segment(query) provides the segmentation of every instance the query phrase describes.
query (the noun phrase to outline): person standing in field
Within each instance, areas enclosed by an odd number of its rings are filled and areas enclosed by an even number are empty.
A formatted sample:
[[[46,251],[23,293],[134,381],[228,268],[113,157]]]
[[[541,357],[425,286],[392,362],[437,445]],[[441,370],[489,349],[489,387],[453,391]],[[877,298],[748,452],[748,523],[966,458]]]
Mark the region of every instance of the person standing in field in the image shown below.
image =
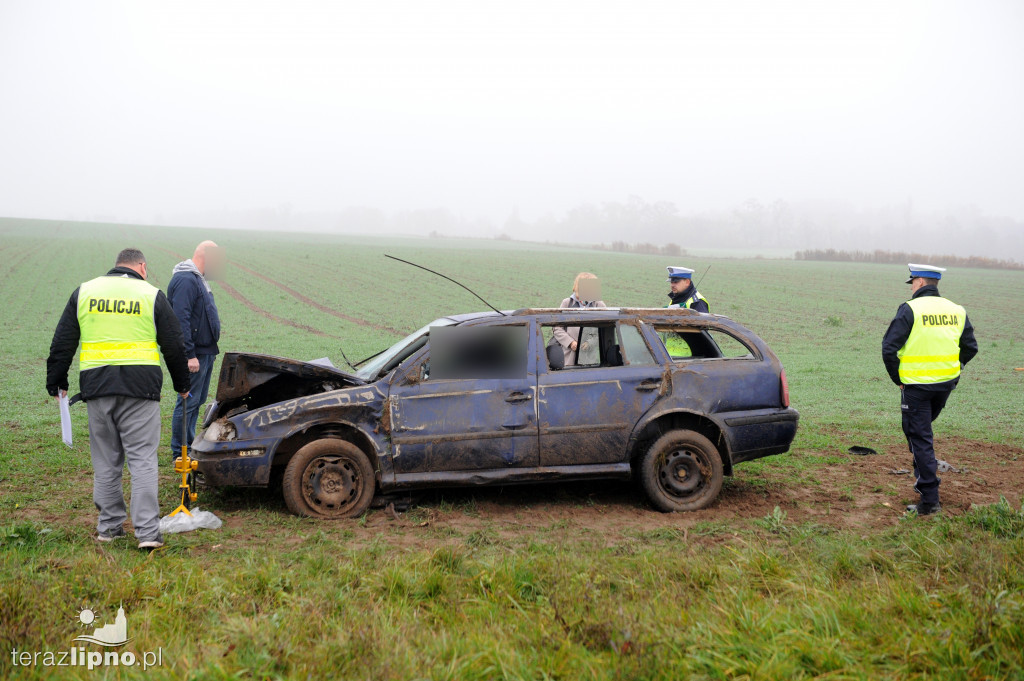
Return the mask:
[[[668,276],[667,282],[671,285],[669,295],[671,302],[665,308],[677,308],[690,309],[702,313],[710,313],[709,304],[706,298],[697,290],[692,281],[693,270],[689,268],[667,266]],[[691,350],[687,342],[674,333],[662,333],[661,337],[670,355],[674,358],[686,358],[691,356]]]
[[[76,350],[81,344],[79,386],[88,411],[91,458],[94,470],[93,499],[98,512],[97,541],[108,542],[126,535],[123,525],[127,515],[122,487],[123,468],[127,462],[132,484],[131,503],[132,524],[141,549],[153,549],[164,545],[159,529],[158,480],[158,453],[161,423],[159,403],[163,378],[159,357],[162,353],[176,391],[183,396],[189,391],[188,369],[180,325],[162,291],[146,282],[147,264],[141,251],[129,248],[119,252],[114,268],[105,275],[83,283],[72,294],[56,327],[47,362],[46,389],[51,396],[64,397],[69,388],[68,374]]]
[[[691,309],[703,313],[710,313],[708,300],[693,286],[692,277],[694,270],[683,267],[672,267],[667,267],[668,275],[667,281],[670,285],[669,295],[671,302],[666,308],[680,308]]]
[[[941,511],[936,457],[934,452],[932,423],[939,415],[958,382],[962,368],[979,352],[974,331],[964,308],[939,295],[938,282],[946,269],[927,265],[909,264],[910,275],[906,283],[911,284],[912,299],[900,305],[882,341],[882,358],[888,374],[901,391],[902,428],[913,458],[916,481],[915,490],[920,496],[919,503],[907,506],[907,511],[923,516]]]
[[[184,342],[191,379],[191,398],[187,402],[187,414],[184,400],[178,398],[173,412],[171,438],[172,460],[180,455],[182,445],[191,446],[194,436],[200,408],[206,402],[216,357],[219,352],[218,342],[220,337],[221,323],[209,281],[220,277],[225,262],[222,250],[212,241],[203,241],[196,248],[192,257],[175,265],[168,287],[167,296],[184,333]],[[181,443],[184,419],[187,442]]]
[[[600,283],[596,275],[588,272],[580,272],[574,280],[572,294],[561,301],[559,308],[563,309],[572,308],[602,308],[606,307],[605,301],[600,300]],[[581,327],[573,327],[555,326],[553,330],[552,339],[548,342],[549,346],[557,344],[562,348],[564,355],[564,366],[571,366],[575,361],[580,342]]]

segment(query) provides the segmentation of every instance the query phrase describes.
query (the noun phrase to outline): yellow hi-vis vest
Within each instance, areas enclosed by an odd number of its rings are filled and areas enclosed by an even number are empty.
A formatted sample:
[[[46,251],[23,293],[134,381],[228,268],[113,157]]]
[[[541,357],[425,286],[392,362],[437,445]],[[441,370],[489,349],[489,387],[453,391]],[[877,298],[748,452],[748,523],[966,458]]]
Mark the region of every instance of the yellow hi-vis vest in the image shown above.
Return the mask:
[[[907,301],[914,315],[914,323],[907,341],[897,354],[900,359],[899,374],[902,384],[931,384],[953,380],[960,375],[959,341],[966,324],[966,312],[964,308],[944,298],[935,296],[926,296]]]
[[[102,276],[82,284],[79,290],[77,315],[81,332],[80,371],[111,365],[160,365],[155,323],[155,305],[158,289],[144,281],[127,276]]]
[[[674,333],[662,334],[662,339],[671,357],[676,358],[693,356],[688,344]],[[697,300],[704,301],[708,306],[708,313],[710,313],[710,303],[699,291],[695,291],[693,295],[682,305],[671,304],[666,306],[666,308],[677,307],[685,309],[690,309],[693,303]]]
[[[690,309],[693,303],[698,300],[705,302],[708,307],[708,312],[710,315],[710,302],[698,291],[696,291],[691,297],[686,300],[685,304],[681,305],[671,304],[666,306],[666,308],[675,307],[679,307],[685,309]]]

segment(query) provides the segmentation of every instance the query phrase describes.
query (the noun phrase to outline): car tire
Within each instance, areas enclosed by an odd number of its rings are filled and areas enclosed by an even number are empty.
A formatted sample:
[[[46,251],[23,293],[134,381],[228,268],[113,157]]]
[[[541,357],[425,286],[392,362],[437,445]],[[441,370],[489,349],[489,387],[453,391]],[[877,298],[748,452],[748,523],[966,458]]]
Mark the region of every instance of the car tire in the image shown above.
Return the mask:
[[[375,488],[375,477],[374,470],[367,456],[359,447],[348,441],[328,438],[314,441],[303,446],[292,456],[285,470],[282,482],[282,492],[288,509],[296,515],[327,519],[354,518],[364,513],[373,499]]]
[[[686,430],[674,430],[666,433],[652,444],[640,462],[640,483],[647,497],[656,509],[666,512],[699,510],[708,506],[716,499],[722,487],[724,471],[720,453],[711,441],[699,433]]]

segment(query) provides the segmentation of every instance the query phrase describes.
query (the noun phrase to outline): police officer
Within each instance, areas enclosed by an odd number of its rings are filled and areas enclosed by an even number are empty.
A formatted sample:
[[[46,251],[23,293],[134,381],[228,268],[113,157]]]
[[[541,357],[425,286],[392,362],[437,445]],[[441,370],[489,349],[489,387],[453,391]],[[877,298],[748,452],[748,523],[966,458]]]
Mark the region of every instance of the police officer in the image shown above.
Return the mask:
[[[668,276],[667,282],[671,285],[669,295],[671,302],[666,308],[677,308],[690,309],[702,313],[709,313],[709,303],[697,290],[692,281],[694,270],[683,267],[675,267],[667,266]],[[670,356],[676,359],[682,359],[692,356],[692,352],[688,342],[677,333],[665,332],[660,334]]]
[[[693,285],[692,278],[694,270],[683,267],[669,267],[667,269],[669,277],[667,281],[670,285],[670,291],[668,295],[672,302],[665,307],[672,308],[677,307],[681,308],[692,309],[698,312],[709,313],[709,303]]]
[[[141,549],[159,548],[164,542],[159,530],[158,481],[158,450],[161,423],[159,402],[163,378],[159,357],[162,353],[177,393],[188,395],[189,375],[180,324],[163,293],[146,282],[147,266],[142,252],[127,248],[118,255],[114,268],[105,275],[86,282],[73,292],[54,333],[47,362],[47,391],[51,396],[66,395],[68,388],[68,371],[81,342],[79,386],[88,411],[91,458],[94,470],[93,501],[99,513],[96,538],[103,543],[125,536],[123,525],[126,515],[122,484],[123,468],[126,462],[132,479],[131,512],[135,534]]]
[[[920,496],[919,503],[908,506],[907,511],[923,516],[941,511],[936,459],[934,454],[932,423],[938,416],[959,379],[962,367],[977,354],[978,348],[973,329],[964,308],[940,296],[937,285],[945,268],[909,263],[910,275],[906,283],[911,284],[912,298],[900,306],[883,339],[882,350],[884,364],[892,380],[901,390],[902,425],[913,459],[916,478],[915,490]]]

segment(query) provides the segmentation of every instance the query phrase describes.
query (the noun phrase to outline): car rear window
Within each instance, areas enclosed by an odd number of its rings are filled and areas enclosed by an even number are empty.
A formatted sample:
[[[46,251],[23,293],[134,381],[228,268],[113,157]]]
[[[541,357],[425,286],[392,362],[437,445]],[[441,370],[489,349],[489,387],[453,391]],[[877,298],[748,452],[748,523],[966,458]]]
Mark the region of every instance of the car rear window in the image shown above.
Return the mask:
[[[673,360],[680,361],[703,359],[750,359],[756,356],[753,350],[742,341],[726,332],[718,330],[700,330],[688,327],[665,325],[656,325],[655,329]]]
[[[741,341],[730,334],[717,330],[708,330],[707,332],[712,338],[719,349],[723,358],[740,359],[749,359],[754,357],[753,350]]]

